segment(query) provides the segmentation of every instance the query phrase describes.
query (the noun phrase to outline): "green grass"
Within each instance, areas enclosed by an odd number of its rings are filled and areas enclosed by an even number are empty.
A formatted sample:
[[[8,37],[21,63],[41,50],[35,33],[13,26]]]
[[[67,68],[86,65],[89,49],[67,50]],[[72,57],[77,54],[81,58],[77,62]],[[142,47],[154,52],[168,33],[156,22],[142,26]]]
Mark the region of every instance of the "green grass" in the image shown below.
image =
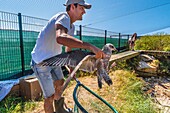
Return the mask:
[[[147,96],[143,90],[142,90],[145,86],[145,82],[141,79],[135,76],[137,75],[132,71],[131,70],[117,69],[118,70],[114,70],[110,71],[110,76],[113,81],[113,85],[110,86],[110,87],[105,84],[104,82],[104,85],[102,89],[98,89],[97,85],[95,83],[94,85],[86,86],[89,88],[94,92],[104,99],[110,104],[120,113],[157,113],[157,109],[154,105],[154,103],[152,99],[148,94]],[[113,112],[104,104],[98,99],[88,92],[86,91],[82,88],[80,88],[79,95],[78,94],[79,101],[86,110],[91,112],[94,113],[98,113],[100,110],[100,113],[109,113]],[[84,76],[82,71],[81,74],[82,77],[89,76],[85,72]],[[93,81],[89,79],[89,83],[90,81],[93,85]],[[124,62],[123,61],[122,66],[125,66]],[[97,78],[91,75],[92,76],[94,77],[91,78]],[[80,80],[83,82],[83,79]]]
[[[154,104],[151,97],[145,94],[142,90],[144,86],[144,81],[137,77],[136,78],[136,74],[127,70],[116,70],[110,72],[110,76],[113,81],[113,85],[110,86],[110,87],[105,84],[104,84],[103,88],[99,90],[96,83],[95,85],[93,80],[90,80],[91,77],[88,76],[90,84],[92,84],[94,84],[90,86],[86,86],[89,88],[104,99],[110,104],[120,113],[156,113],[157,108],[154,107]],[[4,99],[0,104],[0,113],[24,113],[30,111],[30,112],[39,107],[36,106],[39,106],[39,102],[30,101],[24,102],[20,97],[16,97],[8,96],[10,97]],[[93,113],[100,113],[104,112],[107,113],[111,113],[112,111],[104,104],[98,99],[91,94],[86,91],[82,88],[80,88],[78,97],[79,101],[86,110]],[[68,86],[70,87],[75,86],[75,82]],[[84,83],[82,77],[81,81]],[[96,78],[96,75],[92,77]]]
[[[36,108],[37,104],[38,105],[37,103],[33,101],[29,101],[25,102],[21,99],[21,97],[10,96],[6,98],[0,102],[0,113],[22,113],[28,111],[28,110],[31,111]]]
[[[135,74],[128,71],[120,70],[116,70],[115,72],[111,72],[111,74],[113,77],[114,87],[115,85],[116,89],[115,91],[114,89],[115,95],[119,95],[117,97],[115,106],[120,113],[156,113],[156,110],[153,105],[152,99],[147,95],[146,96],[142,90],[142,87],[144,87],[144,83],[141,79],[137,78]]]

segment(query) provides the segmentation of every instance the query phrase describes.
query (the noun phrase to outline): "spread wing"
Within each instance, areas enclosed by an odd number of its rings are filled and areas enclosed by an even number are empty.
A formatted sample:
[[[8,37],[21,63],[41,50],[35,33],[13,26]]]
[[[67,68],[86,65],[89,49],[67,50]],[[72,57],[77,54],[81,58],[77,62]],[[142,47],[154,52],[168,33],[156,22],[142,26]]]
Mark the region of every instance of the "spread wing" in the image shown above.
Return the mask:
[[[87,72],[92,72],[96,70],[97,69],[96,66],[97,59],[96,61],[95,55],[88,55],[87,57],[86,55],[86,59],[85,57],[81,62],[80,60],[81,67],[80,65],[79,70],[81,70]]]
[[[76,72],[78,70],[82,70],[88,72],[92,72],[96,70],[98,74],[97,74],[100,79],[98,79],[100,89],[102,86],[101,87],[101,83],[102,77],[109,86],[110,84],[111,86],[112,82],[106,71],[108,66],[108,62],[110,58],[110,54],[108,58],[104,59],[97,59],[95,58],[95,54],[91,52],[83,51],[79,50],[75,50],[73,51],[72,51],[60,54],[45,60],[39,64],[37,65],[44,66],[63,66],[67,65],[71,67],[74,67],[74,69],[70,75],[67,79],[64,85],[64,89],[63,90],[66,88],[69,82]],[[104,66],[101,64],[105,64]]]
[[[78,69],[85,71],[92,72],[96,67],[96,61],[95,54],[91,52],[88,52],[79,50],[75,50],[73,51],[72,51],[60,54],[45,60],[39,64],[37,65],[44,66],[63,66],[67,65],[73,67],[74,67],[74,69],[71,73],[69,77],[67,79],[64,84],[63,91],[64,91],[70,81],[71,80]]]
[[[72,67],[76,67],[79,63],[80,66],[79,67],[80,70],[91,72],[94,71],[96,62],[95,54],[91,52],[84,51],[78,50],[74,50],[72,51],[60,54],[45,60],[39,64],[37,65],[44,66],[63,66],[67,65]]]

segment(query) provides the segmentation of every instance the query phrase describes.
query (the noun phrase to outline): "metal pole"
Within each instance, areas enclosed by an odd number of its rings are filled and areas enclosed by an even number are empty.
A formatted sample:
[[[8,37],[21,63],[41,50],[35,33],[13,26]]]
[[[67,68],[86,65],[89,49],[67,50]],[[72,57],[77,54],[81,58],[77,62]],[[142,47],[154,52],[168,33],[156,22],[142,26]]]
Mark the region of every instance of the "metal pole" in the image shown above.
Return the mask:
[[[24,76],[25,68],[24,56],[24,52],[23,41],[22,26],[22,18],[21,13],[18,13],[19,29],[20,43],[21,59],[22,71],[22,76]]]
[[[79,26],[80,30],[80,31],[79,35],[81,36],[79,36],[81,41],[82,39],[82,25]]]
[[[119,33],[119,37],[118,44],[118,49],[119,47],[118,51],[120,51],[120,45],[121,33]]]
[[[107,30],[105,30],[105,39],[104,46],[106,44],[107,32]]]

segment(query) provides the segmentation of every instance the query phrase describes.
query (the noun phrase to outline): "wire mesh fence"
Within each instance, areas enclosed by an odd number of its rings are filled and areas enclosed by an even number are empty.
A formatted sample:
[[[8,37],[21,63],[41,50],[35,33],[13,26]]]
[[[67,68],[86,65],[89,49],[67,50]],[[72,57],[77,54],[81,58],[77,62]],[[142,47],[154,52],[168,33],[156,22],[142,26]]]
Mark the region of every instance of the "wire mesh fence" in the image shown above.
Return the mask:
[[[3,79],[8,78],[16,74],[21,71],[21,65],[20,50],[20,41],[18,37],[19,37],[19,31],[18,33],[19,28],[18,23],[18,18],[17,14],[8,13],[4,12],[0,12],[0,65],[0,79]]]
[[[1,62],[0,69],[0,80],[8,79],[17,78],[24,75],[27,70],[30,70],[30,66],[29,66],[31,58],[30,54],[34,46],[35,42],[40,30],[47,22],[48,21],[43,19],[32,17],[26,16],[22,16],[22,18],[20,14],[15,14],[4,12],[0,12],[0,58],[0,64]],[[20,25],[22,25],[22,28],[20,28]],[[21,18],[21,20],[18,19]]]
[[[34,46],[39,33],[42,28],[47,24],[48,20],[40,18],[33,17],[22,15],[19,13],[17,14],[5,12],[0,11],[0,65],[0,80],[11,79],[20,77],[26,75],[31,72],[30,64],[31,56],[31,52]],[[118,33],[111,32],[104,30],[97,29],[81,26],[75,26],[75,37],[86,42],[88,42],[100,48],[102,48],[104,44],[109,43],[110,43],[114,44],[117,48],[121,48],[122,47],[127,46],[128,36],[130,35],[124,35],[123,37]]]
[[[23,49],[24,66],[25,70],[29,70],[30,69],[31,53],[32,50],[34,46],[39,33],[42,28],[47,24],[48,20],[44,19],[38,18],[22,15],[22,30],[23,38],[22,36],[23,42]]]

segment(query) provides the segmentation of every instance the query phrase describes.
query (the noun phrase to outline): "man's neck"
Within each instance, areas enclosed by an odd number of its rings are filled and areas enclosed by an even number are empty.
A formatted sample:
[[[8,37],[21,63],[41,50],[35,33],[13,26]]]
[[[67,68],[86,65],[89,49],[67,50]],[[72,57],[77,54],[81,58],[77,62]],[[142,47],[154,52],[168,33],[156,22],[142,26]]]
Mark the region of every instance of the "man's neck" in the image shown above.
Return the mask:
[[[77,20],[74,18],[74,14],[71,12],[69,11],[67,12],[70,18],[70,24],[72,24]]]

